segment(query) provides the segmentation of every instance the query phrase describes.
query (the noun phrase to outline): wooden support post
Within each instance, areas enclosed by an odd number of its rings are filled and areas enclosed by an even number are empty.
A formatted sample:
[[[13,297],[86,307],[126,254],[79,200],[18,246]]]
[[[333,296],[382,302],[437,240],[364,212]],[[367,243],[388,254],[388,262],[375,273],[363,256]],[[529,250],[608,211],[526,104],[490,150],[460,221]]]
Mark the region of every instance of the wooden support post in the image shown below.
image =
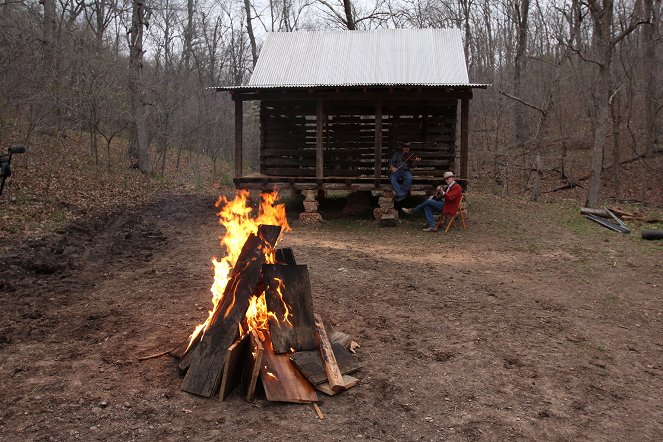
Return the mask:
[[[226,352],[236,338],[239,324],[244,317],[249,306],[249,298],[255,291],[261,276],[261,269],[265,259],[265,251],[274,247],[281,231],[281,226],[260,225],[257,234],[251,234],[246,241],[238,258],[221,300],[215,309],[209,325],[199,344],[193,352],[191,358],[191,364],[183,381],[182,390],[205,397],[210,397],[218,391],[225,360]]]
[[[461,98],[461,118],[460,151],[460,177],[464,179],[468,179],[468,141],[469,107],[469,98]]]
[[[323,180],[324,155],[323,148],[324,142],[323,144],[324,111],[323,102],[322,98],[317,98],[316,103],[316,180]]]
[[[317,314],[315,314],[315,319],[316,335],[318,339],[321,357],[324,365],[330,387],[334,392],[338,392],[344,390],[345,386],[342,375],[335,357],[331,344],[329,340],[321,317]]]
[[[235,104],[235,177],[242,177],[242,161],[243,139],[243,102],[241,96],[234,96]]]
[[[375,106],[375,172],[376,185],[377,183],[378,185],[382,175],[382,100],[377,100]]]

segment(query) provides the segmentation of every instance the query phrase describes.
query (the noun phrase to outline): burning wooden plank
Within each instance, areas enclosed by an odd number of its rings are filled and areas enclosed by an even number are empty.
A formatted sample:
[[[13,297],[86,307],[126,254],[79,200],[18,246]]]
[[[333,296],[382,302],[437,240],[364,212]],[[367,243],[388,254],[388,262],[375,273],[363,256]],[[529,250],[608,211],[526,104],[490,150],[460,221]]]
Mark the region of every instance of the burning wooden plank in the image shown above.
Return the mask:
[[[191,363],[183,382],[182,390],[209,398],[218,391],[221,376],[226,352],[233,342],[240,323],[246,314],[249,304],[249,299],[259,282],[262,264],[265,260],[265,251],[273,249],[281,231],[281,226],[260,225],[257,235],[251,234],[244,244],[241,253],[234,266],[229,280],[222,297],[213,313],[209,323],[199,344],[192,353]]]
[[[280,264],[284,264],[295,265],[296,262],[292,248],[287,247],[285,248],[280,248],[276,250],[276,262]]]
[[[280,354],[295,351],[305,351],[317,348],[315,333],[315,323],[308,269],[305,265],[264,264],[263,269],[264,282],[267,286],[266,293],[266,302],[268,310],[276,316],[269,316],[269,326],[272,338],[272,342],[275,353]]]
[[[312,386],[304,377],[291,363],[288,355],[277,355],[274,351],[271,344],[271,340],[267,332],[265,341],[263,341],[264,350],[263,359],[260,369],[260,375],[267,400],[272,401],[303,403],[315,402],[318,401],[317,394]]]

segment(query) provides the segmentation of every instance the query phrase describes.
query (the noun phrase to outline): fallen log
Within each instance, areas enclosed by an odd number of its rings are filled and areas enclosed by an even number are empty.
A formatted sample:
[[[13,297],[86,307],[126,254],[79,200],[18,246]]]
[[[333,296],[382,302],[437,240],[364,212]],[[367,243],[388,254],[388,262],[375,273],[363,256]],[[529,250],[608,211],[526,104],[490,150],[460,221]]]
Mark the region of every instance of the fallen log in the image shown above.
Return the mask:
[[[580,211],[582,215],[594,215],[599,216],[605,218],[611,218],[611,217],[606,209],[602,209],[588,208],[582,207]]]
[[[315,323],[308,269],[306,265],[264,264],[262,269],[263,273],[263,280],[266,286],[266,302],[268,310],[276,315],[269,316],[269,325],[274,351],[278,354],[300,351],[312,350],[317,348],[315,332]]]
[[[191,365],[188,369],[182,385],[182,390],[205,397],[210,397],[218,391],[226,352],[234,341],[239,325],[248,310],[249,300],[259,282],[262,265],[265,261],[265,250],[273,249],[278,239],[281,230],[280,226],[260,225],[256,235],[251,234],[245,243],[234,267],[222,298],[216,308],[198,346],[192,353]]]

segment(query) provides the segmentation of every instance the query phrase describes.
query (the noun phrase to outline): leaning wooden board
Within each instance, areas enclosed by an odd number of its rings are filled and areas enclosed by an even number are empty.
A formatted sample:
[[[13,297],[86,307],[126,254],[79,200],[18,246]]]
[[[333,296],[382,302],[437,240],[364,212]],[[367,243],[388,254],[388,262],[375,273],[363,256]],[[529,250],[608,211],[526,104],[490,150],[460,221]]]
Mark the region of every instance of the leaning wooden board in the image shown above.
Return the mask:
[[[220,400],[224,400],[230,393],[241,381],[244,361],[249,341],[248,334],[241,337],[233,344],[229,348],[226,353],[219,395]]]
[[[312,385],[318,385],[328,381],[327,374],[319,351],[316,350],[312,351],[307,351],[297,352],[290,355],[290,359],[297,368],[306,378]],[[343,375],[351,373],[360,369],[361,365],[356,356],[351,353],[340,344],[333,343],[332,348],[340,370]]]
[[[255,330],[251,330],[250,334],[249,345],[246,354],[246,359],[244,365],[244,369],[241,382],[245,389],[246,400],[252,402],[254,398],[257,382],[260,372],[260,368],[262,364],[264,349]]]
[[[263,264],[262,269],[264,282],[267,287],[265,291],[268,310],[276,315],[268,317],[274,351],[278,354],[287,353],[294,351],[307,351],[316,349],[315,323],[308,269],[306,265]],[[286,305],[289,316],[288,323],[284,323],[286,312]]]

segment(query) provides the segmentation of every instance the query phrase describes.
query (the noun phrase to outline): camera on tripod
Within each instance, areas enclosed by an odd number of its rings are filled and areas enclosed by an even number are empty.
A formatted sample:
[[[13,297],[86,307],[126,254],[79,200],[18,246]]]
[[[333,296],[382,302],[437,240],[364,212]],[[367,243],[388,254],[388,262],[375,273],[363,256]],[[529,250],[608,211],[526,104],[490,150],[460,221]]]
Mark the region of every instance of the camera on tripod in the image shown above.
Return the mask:
[[[26,148],[22,146],[15,145],[8,148],[8,153],[0,153],[0,197],[4,188],[5,180],[11,176],[11,167],[10,167],[12,155],[26,152]]]

